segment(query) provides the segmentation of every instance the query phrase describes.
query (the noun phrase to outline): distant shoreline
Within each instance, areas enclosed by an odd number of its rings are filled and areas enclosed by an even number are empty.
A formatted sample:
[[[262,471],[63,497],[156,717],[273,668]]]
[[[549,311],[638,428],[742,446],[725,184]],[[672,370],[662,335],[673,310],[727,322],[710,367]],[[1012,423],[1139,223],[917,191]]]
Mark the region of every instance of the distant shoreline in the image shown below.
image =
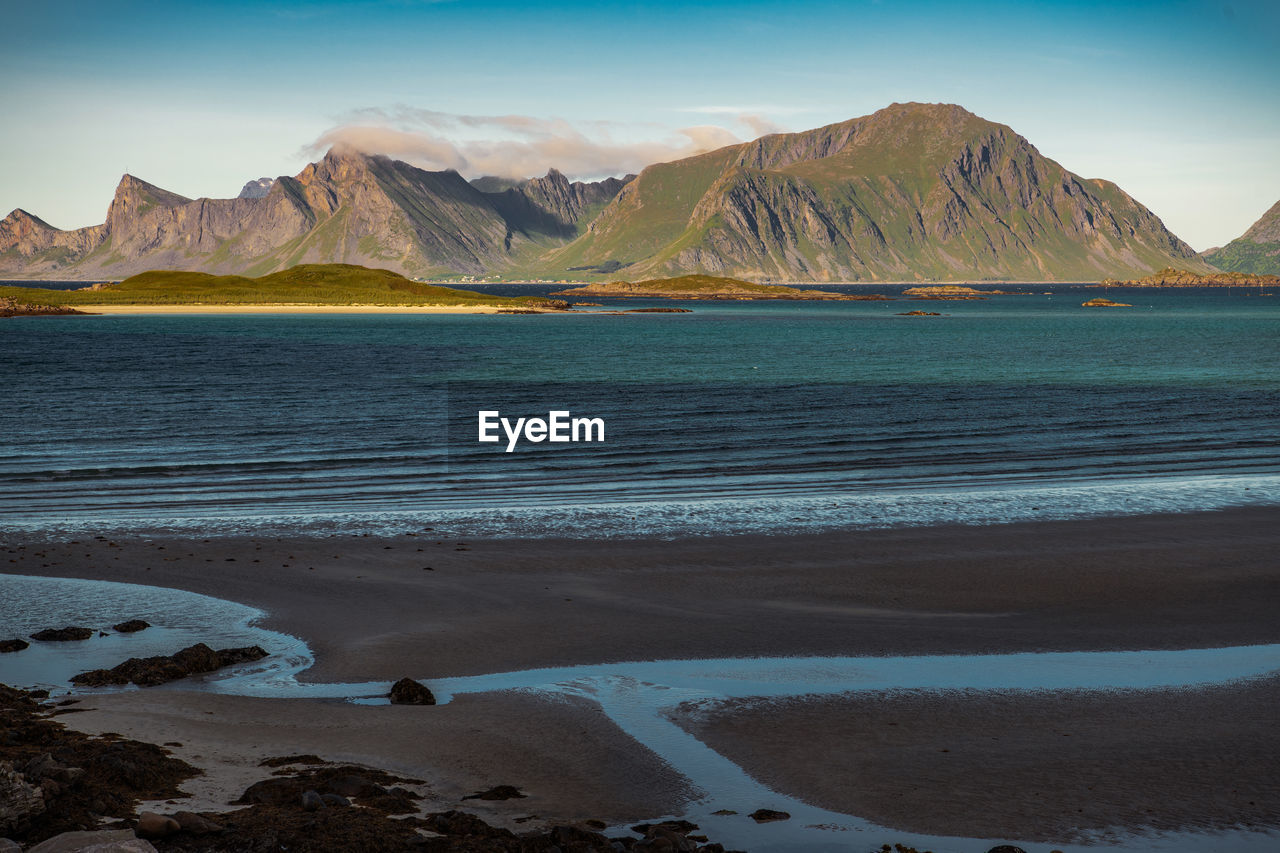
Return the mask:
[[[156,315],[271,314],[492,314],[513,310],[507,307],[478,305],[345,305],[266,303],[247,303],[243,304],[157,304],[79,305],[76,309],[90,315]],[[540,313],[565,313],[547,310],[521,309],[521,314],[529,311]]]

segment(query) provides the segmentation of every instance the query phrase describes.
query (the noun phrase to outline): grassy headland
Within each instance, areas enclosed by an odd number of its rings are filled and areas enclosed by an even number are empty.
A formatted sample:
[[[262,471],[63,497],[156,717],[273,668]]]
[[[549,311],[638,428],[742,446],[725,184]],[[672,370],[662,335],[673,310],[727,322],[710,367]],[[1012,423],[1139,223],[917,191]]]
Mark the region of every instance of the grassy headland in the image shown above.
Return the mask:
[[[114,284],[100,284],[85,288],[66,291],[19,287],[0,287],[0,298],[32,305],[68,307],[121,305],[142,306],[293,305],[356,306],[434,306],[484,309],[566,310],[565,302],[535,297],[505,297],[419,283],[391,271],[344,264],[305,264],[257,278],[181,271],[148,271]]]

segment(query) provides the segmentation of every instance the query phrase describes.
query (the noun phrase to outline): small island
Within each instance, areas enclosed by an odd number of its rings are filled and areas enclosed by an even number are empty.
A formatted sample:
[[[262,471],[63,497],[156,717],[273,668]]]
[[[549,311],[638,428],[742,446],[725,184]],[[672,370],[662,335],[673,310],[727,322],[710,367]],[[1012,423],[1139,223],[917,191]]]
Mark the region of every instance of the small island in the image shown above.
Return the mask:
[[[1096,307],[1113,308],[1134,307],[1130,304],[1113,301],[1109,299],[1098,297],[1082,303],[1082,307]]]
[[[1219,287],[1242,286],[1263,286],[1280,284],[1280,275],[1263,275],[1235,272],[1217,272],[1203,275],[1184,270],[1167,267],[1143,278],[1126,280],[1106,279],[1094,287],[1124,286],[1129,287]]]
[[[552,296],[574,297],[697,299],[718,300],[766,300],[884,301],[888,298],[879,294],[843,294],[829,291],[800,289],[786,286],[758,284],[737,279],[705,275],[688,275],[680,277],[633,282],[621,281],[594,283],[553,293]]]
[[[505,297],[420,283],[391,271],[344,264],[306,264],[255,278],[182,271],[146,271],[117,283],[95,284],[78,290],[52,290],[23,287],[0,287],[0,305],[15,305],[14,314],[109,313],[147,313],[332,312],[497,313],[504,312],[539,313],[570,310],[568,302],[538,297]]]
[[[1006,291],[992,290],[981,290],[966,286],[956,285],[934,285],[907,288],[903,294],[916,300],[979,300],[984,299],[991,295],[1008,295]]]

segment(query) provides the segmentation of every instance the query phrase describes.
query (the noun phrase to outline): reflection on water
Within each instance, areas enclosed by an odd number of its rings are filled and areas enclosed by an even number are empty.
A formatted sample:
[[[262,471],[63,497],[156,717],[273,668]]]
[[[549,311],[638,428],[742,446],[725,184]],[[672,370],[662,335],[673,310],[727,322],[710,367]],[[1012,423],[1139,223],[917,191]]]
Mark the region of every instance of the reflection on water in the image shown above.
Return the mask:
[[[459,694],[514,690],[583,697],[598,703],[612,721],[686,777],[701,794],[683,813],[721,843],[753,850],[848,850],[852,844],[876,848],[885,838],[941,853],[980,853],[1005,840],[950,838],[899,832],[850,816],[817,808],[769,789],[675,724],[668,715],[678,706],[736,698],[777,698],[871,690],[1110,690],[1194,688],[1280,673],[1280,644],[1210,649],[888,657],[819,657],[651,661],[550,668],[477,676],[426,680],[442,704]],[[309,652],[300,640],[254,627],[262,612],[230,602],[179,591],[105,582],[1,576],[0,621],[4,634],[25,633],[49,625],[80,624],[97,627],[125,618],[144,618],[160,627],[137,635],[61,644],[36,644],[25,652],[0,657],[0,682],[22,683],[23,655],[52,666],[39,680],[45,684],[80,670],[119,663],[119,654],[169,653],[180,636],[217,645],[260,644],[274,653],[265,661],[153,689],[196,689],[228,694],[276,698],[343,698],[364,704],[384,703],[391,682],[319,684],[297,682],[295,676],[313,663]],[[1096,841],[1108,850],[1157,851],[1215,850],[1224,853],[1260,853],[1277,849],[1280,835],[1242,830],[1225,833],[1106,834]],[[760,806],[790,812],[789,821],[757,825],[742,816]],[[1067,853],[1097,850],[1096,846],[1055,844]],[[723,808],[740,813],[731,817],[712,813]]]

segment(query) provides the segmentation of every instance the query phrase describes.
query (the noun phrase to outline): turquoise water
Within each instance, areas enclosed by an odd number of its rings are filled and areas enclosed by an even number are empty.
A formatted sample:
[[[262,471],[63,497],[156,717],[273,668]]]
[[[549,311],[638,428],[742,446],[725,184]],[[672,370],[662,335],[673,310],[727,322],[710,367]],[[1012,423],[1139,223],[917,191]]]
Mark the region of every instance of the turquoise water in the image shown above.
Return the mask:
[[[0,527],[15,529],[371,529],[429,525],[473,533],[627,535],[1004,521],[1280,503],[1280,298],[1255,289],[1109,290],[1131,309],[1083,309],[1099,289],[1059,286],[980,302],[736,303],[628,301],[619,306],[677,304],[695,313],[610,316],[295,315],[17,318],[0,325],[0,436]],[[475,440],[478,410],[520,417],[561,409],[606,421],[604,444],[520,444],[514,453]],[[943,317],[894,316],[912,309],[940,311]]]

